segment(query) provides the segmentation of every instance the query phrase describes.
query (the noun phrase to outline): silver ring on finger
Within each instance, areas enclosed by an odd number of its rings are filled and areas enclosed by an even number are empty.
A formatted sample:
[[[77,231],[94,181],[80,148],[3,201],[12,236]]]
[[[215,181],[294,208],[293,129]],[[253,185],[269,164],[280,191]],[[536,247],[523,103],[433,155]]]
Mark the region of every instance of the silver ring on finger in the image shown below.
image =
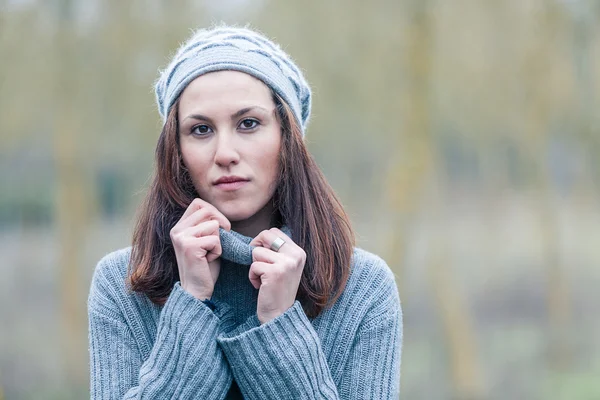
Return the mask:
[[[280,237],[277,237],[273,242],[270,247],[270,249],[276,252],[278,252],[281,247],[286,243],[285,240]]]

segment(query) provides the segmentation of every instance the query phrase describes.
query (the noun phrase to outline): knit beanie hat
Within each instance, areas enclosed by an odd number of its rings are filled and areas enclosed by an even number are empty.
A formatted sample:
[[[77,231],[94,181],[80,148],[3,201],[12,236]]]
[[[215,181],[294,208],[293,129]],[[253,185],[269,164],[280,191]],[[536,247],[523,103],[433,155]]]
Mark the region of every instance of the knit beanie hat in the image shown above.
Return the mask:
[[[160,114],[165,122],[172,106],[188,84],[199,76],[213,71],[232,70],[243,72],[258,78],[283,98],[290,107],[304,134],[310,116],[311,102],[311,91],[299,68],[281,48],[261,34],[250,29],[224,26],[197,30],[179,49],[166,69],[162,70],[155,86],[156,99]]]

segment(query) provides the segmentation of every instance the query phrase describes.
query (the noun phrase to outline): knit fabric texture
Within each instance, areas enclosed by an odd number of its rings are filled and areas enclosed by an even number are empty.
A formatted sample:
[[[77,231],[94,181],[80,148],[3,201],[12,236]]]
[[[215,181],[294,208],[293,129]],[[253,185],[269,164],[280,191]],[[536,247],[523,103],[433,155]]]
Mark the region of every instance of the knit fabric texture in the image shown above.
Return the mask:
[[[155,85],[155,91],[159,112],[165,122],[170,109],[187,85],[198,76],[214,71],[229,70],[244,72],[258,78],[283,98],[291,108],[304,134],[309,119],[311,108],[311,90],[300,69],[282,49],[263,35],[251,29],[225,26],[198,30],[180,47],[168,66],[161,73]]]
[[[91,399],[371,399],[397,399],[399,395],[400,366],[402,339],[402,314],[394,275],[382,259],[362,249],[354,248],[350,277],[344,290],[336,302],[314,319],[309,319],[298,301],[282,315],[262,325],[256,315],[258,291],[249,283],[248,274],[252,248],[249,244],[252,239],[238,233],[221,230],[222,253],[220,273],[211,300],[215,306],[214,310],[182,289],[180,282],[176,282],[164,306],[155,305],[144,295],[128,291],[125,283],[131,248],[110,253],[99,262],[95,270],[88,298]]]

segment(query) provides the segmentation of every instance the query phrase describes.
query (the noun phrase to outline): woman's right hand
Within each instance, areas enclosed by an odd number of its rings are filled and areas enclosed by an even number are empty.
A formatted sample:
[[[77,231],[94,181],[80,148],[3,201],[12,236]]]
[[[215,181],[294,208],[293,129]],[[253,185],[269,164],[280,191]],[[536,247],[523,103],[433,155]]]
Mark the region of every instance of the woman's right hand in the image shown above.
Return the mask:
[[[227,230],[231,230],[231,224],[227,218],[211,204],[196,197],[191,203],[175,226],[170,230],[170,236],[174,247],[179,273],[181,287],[198,299],[203,300],[211,297],[220,271],[220,256],[222,251],[219,232],[220,226]]]

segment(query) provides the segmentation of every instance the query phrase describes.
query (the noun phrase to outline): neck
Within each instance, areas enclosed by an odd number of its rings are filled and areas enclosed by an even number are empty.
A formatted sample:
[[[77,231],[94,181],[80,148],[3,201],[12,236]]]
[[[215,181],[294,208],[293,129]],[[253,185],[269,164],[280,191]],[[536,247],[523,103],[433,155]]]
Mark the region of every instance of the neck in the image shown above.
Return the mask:
[[[277,223],[276,214],[272,202],[270,201],[259,211],[247,219],[238,221],[231,221],[231,229],[241,234],[252,238],[256,237],[259,233],[272,227]]]

